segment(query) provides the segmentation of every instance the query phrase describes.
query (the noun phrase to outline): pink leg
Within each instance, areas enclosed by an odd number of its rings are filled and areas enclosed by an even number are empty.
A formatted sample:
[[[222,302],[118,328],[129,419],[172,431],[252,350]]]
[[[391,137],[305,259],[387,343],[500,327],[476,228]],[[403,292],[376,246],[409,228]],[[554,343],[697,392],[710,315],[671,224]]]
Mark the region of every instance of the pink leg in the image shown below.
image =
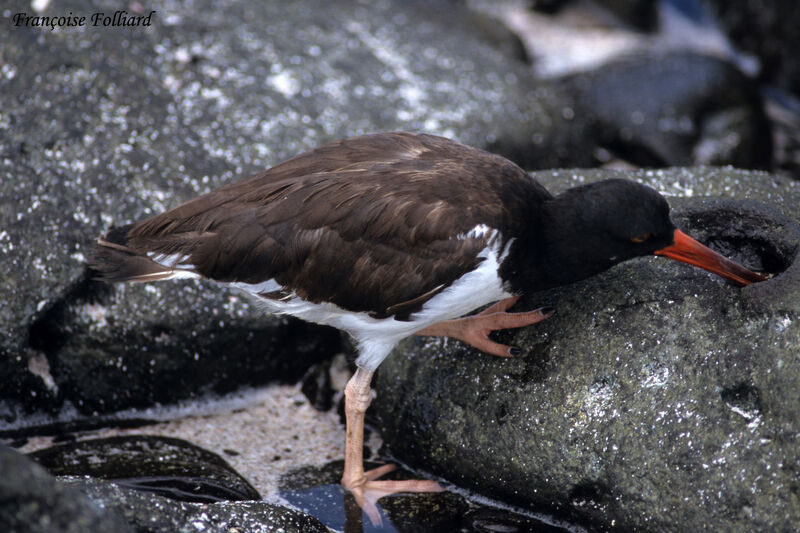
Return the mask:
[[[439,322],[417,332],[416,335],[427,336],[442,336],[455,338],[461,340],[486,353],[502,357],[510,357],[518,355],[512,347],[494,342],[488,336],[490,332],[504,329],[517,328],[533,324],[548,318],[553,312],[547,308],[542,308],[528,312],[512,313],[505,312],[518,300],[520,296],[514,296],[498,302],[478,314],[454,320]]]
[[[346,440],[345,465],[341,484],[352,493],[356,501],[368,516],[374,525],[381,524],[381,519],[376,506],[377,500],[384,496],[401,492],[438,492],[443,490],[438,483],[428,480],[381,481],[376,479],[395,469],[394,465],[388,464],[365,472],[363,466],[363,443],[364,415],[371,401],[370,388],[372,372],[359,367],[345,388]]]

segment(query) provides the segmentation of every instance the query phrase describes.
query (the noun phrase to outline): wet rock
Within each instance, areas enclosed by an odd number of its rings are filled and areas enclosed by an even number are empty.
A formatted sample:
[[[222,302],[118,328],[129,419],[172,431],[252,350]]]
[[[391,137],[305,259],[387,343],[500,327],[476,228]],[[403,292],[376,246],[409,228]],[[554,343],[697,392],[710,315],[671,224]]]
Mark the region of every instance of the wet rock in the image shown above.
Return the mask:
[[[32,412],[66,418],[184,398],[205,390],[226,391],[234,385],[279,379],[281,352],[306,351],[314,358],[332,348],[324,334],[309,326],[286,326],[282,319],[266,318],[239,296],[207,284],[161,284],[105,287],[86,282],[85,261],[89,242],[109,227],[136,220],[335,138],[380,130],[425,130],[503,152],[534,168],[585,164],[591,157],[583,140],[585,121],[571,112],[571,101],[548,84],[534,80],[524,66],[479,40],[467,9],[449,3],[356,1],[333,4],[308,1],[225,4],[203,0],[190,9],[172,0],[160,4],[151,27],[131,30],[97,27],[58,31],[12,24],[12,10],[0,12],[3,55],[0,67],[0,269],[0,426],[13,429],[25,425]],[[51,5],[42,15],[102,11],[105,6],[69,1]]]
[[[720,29],[717,22],[702,0],[679,1],[619,0],[524,2],[513,0],[468,0],[470,8],[495,18],[520,37],[535,72],[544,78],[554,78],[576,73],[602,69],[604,64],[630,56],[650,54],[692,53],[704,56],[715,57],[730,63],[749,75],[754,76],[758,73],[759,64],[757,59],[737,49]]]
[[[54,475],[89,476],[113,481],[118,485],[139,490],[153,492],[169,498],[181,501],[207,503],[223,501],[258,500],[260,496],[250,483],[234,470],[219,456],[183,440],[156,436],[124,436],[80,441],[39,450],[28,455]]]
[[[246,385],[255,386],[272,381],[296,382],[311,365],[329,358],[340,350],[340,335],[337,331],[291,318],[265,315],[243,295],[226,289],[220,290],[212,282],[183,281],[142,286],[86,284],[48,312],[31,327],[31,347],[44,356],[60,397],[68,398],[85,416],[124,409],[171,403],[212,393],[222,394]]]
[[[772,280],[739,289],[704,271],[659,258],[642,258],[619,265],[603,274],[567,287],[526,296],[521,309],[555,304],[556,314],[542,324],[497,335],[501,341],[521,346],[526,356],[507,360],[488,357],[453,341],[416,338],[406,341],[382,365],[375,383],[378,398],[372,403],[383,436],[392,453],[408,463],[493,498],[531,508],[546,508],[602,529],[684,531],[701,527],[722,531],[791,531],[800,520],[800,508],[797,504],[800,420],[800,358],[800,186],[777,176],[724,169],[674,170],[667,171],[615,172],[542,172],[535,175],[552,190],[562,190],[579,182],[624,175],[656,185],[660,190],[690,197],[672,199],[675,220],[683,229],[736,259],[774,273]]]
[[[298,469],[282,477],[280,484],[280,496],[294,506],[318,518],[327,526],[338,531],[365,531],[442,531],[458,529],[461,515],[469,508],[462,497],[451,493],[405,494],[382,498],[377,504],[382,520],[382,528],[375,528],[349,493],[340,484],[344,461],[335,461],[322,468],[308,467]],[[414,476],[408,472],[396,471],[381,479],[409,479]],[[380,465],[369,463],[367,468],[376,467]]]
[[[736,0],[730,1],[706,0],[705,4],[711,7],[723,27],[738,47],[757,56],[761,63],[760,79],[796,95],[800,95],[800,60],[794,52],[800,47],[800,36],[796,30],[800,23],[800,13],[795,8],[795,4],[788,0]]]
[[[61,482],[86,494],[90,499],[121,518],[137,532],[182,533],[201,531],[212,533],[228,533],[232,531],[243,531],[255,533],[328,533],[327,529],[317,520],[300,512],[276,505],[259,501],[229,502],[205,504],[182,502],[126,488],[113,483],[90,478],[62,477]]]
[[[743,168],[767,169],[771,167],[772,149],[770,125],[765,115],[760,95],[755,84],[731,64],[720,59],[688,53],[650,54],[618,60],[586,73],[569,76],[563,80],[563,88],[575,96],[581,112],[597,118],[601,146],[616,156],[639,166],[732,165]]]
[[[333,406],[333,400],[336,393],[332,386],[331,375],[331,366],[330,361],[325,361],[309,369],[309,370],[303,378],[301,387],[301,391],[315,409],[322,411],[329,411]]]
[[[621,21],[633,28],[645,32],[654,30],[658,25],[659,20],[658,13],[658,2],[655,0],[598,0],[597,3],[604,7],[612,13]]]
[[[325,525],[337,531],[421,533],[429,533],[445,531],[459,531],[465,533],[509,532],[522,533],[534,531],[544,533],[566,531],[563,527],[544,516],[538,519],[466,500],[463,496],[448,492],[421,494],[400,494],[382,498],[377,502],[382,521],[378,526],[372,524],[352,497],[339,483],[342,473],[343,461],[335,461],[321,468],[310,467],[300,468],[284,476],[281,480],[281,496],[294,506],[321,520]],[[397,470],[381,479],[409,479],[415,476],[409,472]],[[378,467],[375,462],[367,467]]]
[[[762,87],[768,113],[772,123],[776,169],[786,172],[795,179],[800,179],[800,59],[794,51],[800,47],[800,37],[796,29],[800,24],[800,13],[790,1],[744,1],[740,0],[728,1],[709,0],[706,2],[736,46],[758,58],[760,69],[755,74]]]
[[[126,533],[132,531],[123,521],[88,498],[78,490],[60,483],[43,468],[24,456],[0,444],[0,528],[6,533],[84,533],[88,531],[115,533]]]
[[[464,516],[464,523],[460,531],[473,533],[563,533],[567,532],[576,533],[584,530],[573,525],[569,526],[559,521],[545,521],[499,509],[485,508],[473,509]]]

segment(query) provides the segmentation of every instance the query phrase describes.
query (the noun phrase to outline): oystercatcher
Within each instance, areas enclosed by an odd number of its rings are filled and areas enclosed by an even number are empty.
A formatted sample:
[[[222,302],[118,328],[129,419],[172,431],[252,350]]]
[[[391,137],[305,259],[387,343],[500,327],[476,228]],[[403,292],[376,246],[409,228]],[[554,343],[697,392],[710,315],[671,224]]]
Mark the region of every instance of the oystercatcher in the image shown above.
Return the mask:
[[[520,295],[588,278],[632,257],[657,254],[702,267],[742,286],[765,279],[703,246],[677,229],[670,220],[668,203],[657,191],[632,181],[615,179],[580,186],[555,196],[506,158],[430,134],[382,133],[336,141],[298,156],[268,170],[237,181],[150,218],[111,230],[96,241],[90,263],[100,279],[111,281],[148,281],[190,277],[211,279],[253,294],[267,312],[289,314],[309,321],[331,325],[349,333],[358,345],[357,370],[345,388],[346,422],[346,458],[342,482],[374,520],[374,501],[387,493],[441,490],[436,482],[423,480],[387,481],[376,479],[393,468],[390,464],[365,473],[362,462],[364,414],[370,402],[371,375],[400,339],[414,334],[455,337],[489,354],[504,357],[518,355],[520,350],[491,341],[487,335],[494,330],[527,326],[549,317],[550,307],[517,313],[506,312]],[[460,317],[487,304],[494,304],[476,315]]]

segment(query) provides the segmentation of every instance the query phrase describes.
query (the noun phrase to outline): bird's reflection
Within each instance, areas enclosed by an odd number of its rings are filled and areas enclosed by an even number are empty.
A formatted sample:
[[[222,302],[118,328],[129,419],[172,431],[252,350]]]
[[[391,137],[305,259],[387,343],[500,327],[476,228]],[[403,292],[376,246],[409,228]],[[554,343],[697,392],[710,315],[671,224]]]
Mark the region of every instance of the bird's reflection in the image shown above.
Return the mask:
[[[281,496],[294,506],[317,518],[326,526],[332,529],[346,533],[399,533],[379,501],[377,505],[381,520],[379,524],[373,524],[359,506],[354,497],[339,484],[324,484],[300,490],[282,491]]]

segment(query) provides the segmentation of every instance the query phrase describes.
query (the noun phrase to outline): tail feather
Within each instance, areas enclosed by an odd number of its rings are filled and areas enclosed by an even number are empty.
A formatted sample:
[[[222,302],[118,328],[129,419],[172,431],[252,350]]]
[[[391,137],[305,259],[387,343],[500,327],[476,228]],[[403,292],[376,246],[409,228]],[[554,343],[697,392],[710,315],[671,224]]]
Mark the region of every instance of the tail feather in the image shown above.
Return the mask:
[[[132,224],[112,229],[94,243],[91,248],[88,264],[94,279],[106,281],[152,281],[171,278],[175,276],[175,270],[155,262],[146,256],[135,251],[128,246],[128,233],[133,226]]]

